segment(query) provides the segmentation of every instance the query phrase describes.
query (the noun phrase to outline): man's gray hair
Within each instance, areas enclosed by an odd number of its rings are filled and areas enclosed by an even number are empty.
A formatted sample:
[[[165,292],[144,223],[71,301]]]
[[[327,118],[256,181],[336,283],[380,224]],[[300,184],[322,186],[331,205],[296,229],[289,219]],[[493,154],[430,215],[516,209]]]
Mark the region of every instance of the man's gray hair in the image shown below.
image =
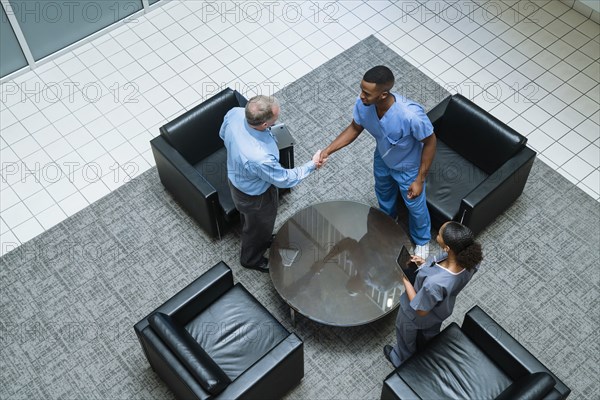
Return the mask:
[[[278,101],[274,96],[257,95],[259,96],[252,97],[245,106],[245,116],[249,125],[258,126],[274,117],[273,108],[280,105]]]

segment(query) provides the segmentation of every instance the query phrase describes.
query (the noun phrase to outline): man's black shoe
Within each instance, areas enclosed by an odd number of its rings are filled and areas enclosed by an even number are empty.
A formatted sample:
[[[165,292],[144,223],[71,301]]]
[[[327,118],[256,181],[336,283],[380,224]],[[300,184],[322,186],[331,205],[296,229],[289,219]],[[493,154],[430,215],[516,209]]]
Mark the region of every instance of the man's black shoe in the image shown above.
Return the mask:
[[[263,257],[258,265],[253,266],[241,265],[244,267],[249,269],[253,269],[261,272],[268,273],[269,271],[268,263],[268,259],[264,257]]]
[[[390,345],[385,345],[383,349],[383,352],[386,359],[393,365],[393,363],[390,355],[393,349],[394,348]]]

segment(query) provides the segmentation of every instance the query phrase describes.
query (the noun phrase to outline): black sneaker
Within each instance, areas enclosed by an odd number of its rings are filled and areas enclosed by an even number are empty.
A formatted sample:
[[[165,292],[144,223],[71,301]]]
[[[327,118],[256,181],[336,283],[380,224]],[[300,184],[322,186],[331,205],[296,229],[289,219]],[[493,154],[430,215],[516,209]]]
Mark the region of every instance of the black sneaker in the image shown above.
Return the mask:
[[[393,350],[393,347],[390,345],[385,345],[383,349],[383,352],[386,359],[393,365],[393,363],[391,359],[391,355],[390,355]]]

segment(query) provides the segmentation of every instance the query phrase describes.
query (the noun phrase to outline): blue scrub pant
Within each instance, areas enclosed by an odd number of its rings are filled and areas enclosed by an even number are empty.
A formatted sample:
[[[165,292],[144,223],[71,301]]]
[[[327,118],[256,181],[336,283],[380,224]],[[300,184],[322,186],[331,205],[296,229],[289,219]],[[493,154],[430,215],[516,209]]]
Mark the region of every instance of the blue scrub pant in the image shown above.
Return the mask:
[[[408,210],[409,216],[409,233],[413,242],[417,245],[423,245],[427,243],[431,240],[431,222],[426,202],[426,186],[424,183],[422,193],[416,199],[408,199],[407,194],[409,186],[416,178],[418,174],[418,169],[410,171],[401,171],[390,169],[385,163],[377,150],[375,150],[373,167],[375,182],[375,191],[379,204],[381,210],[395,219],[397,215],[398,190]]]

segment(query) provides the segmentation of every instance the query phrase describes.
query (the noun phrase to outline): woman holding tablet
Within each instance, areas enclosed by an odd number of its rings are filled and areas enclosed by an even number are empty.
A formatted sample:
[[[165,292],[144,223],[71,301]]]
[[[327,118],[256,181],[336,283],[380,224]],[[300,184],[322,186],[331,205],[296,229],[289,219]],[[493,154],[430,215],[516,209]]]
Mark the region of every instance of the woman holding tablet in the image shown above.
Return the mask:
[[[457,222],[451,221],[442,225],[436,239],[443,252],[439,257],[431,256],[426,259],[412,255],[411,260],[419,266],[413,286],[405,275],[403,279],[405,290],[400,299],[400,305],[396,322],[396,330],[397,344],[393,347],[389,345],[384,346],[384,355],[396,368],[416,351],[416,341],[418,329],[422,331],[425,340],[429,340],[440,332],[441,323],[452,314],[457,295],[465,287],[479,267],[483,256],[480,244],[475,242],[473,233],[469,228]]]

